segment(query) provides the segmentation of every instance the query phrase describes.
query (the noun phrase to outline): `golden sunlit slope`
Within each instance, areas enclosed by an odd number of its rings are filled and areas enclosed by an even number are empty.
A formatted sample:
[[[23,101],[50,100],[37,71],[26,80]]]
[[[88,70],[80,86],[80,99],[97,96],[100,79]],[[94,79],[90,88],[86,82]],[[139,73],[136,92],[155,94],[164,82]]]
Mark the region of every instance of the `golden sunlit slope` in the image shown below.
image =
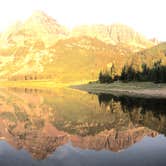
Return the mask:
[[[52,46],[48,48],[44,48],[44,42],[40,41],[36,41],[34,45],[24,45],[24,47],[15,47],[15,50],[12,55],[1,56],[0,72],[1,78],[7,78],[16,80],[37,79],[54,79],[58,82],[68,82],[79,81],[92,80],[97,79],[99,73],[102,68],[110,62],[114,62],[118,66],[117,70],[120,71],[120,70],[126,62],[129,57],[131,53],[127,48],[118,46],[114,46],[93,38],[87,37],[79,37],[62,40],[60,40]]]
[[[156,63],[161,63],[162,66],[165,66],[166,64],[166,42],[163,42],[153,47],[134,53],[131,54],[126,61],[126,65],[125,63],[123,67],[118,68],[119,66],[118,62],[117,64],[113,62],[112,63],[108,62],[108,64],[107,64],[102,72],[103,73],[108,74],[108,73],[112,75],[113,77],[116,76],[121,76],[118,74],[122,74],[126,68],[132,68],[135,73],[137,74],[141,72],[142,72],[145,67],[146,66],[149,70],[153,68],[154,67]],[[109,65],[110,64],[112,65]]]
[[[159,61],[161,60],[163,65],[166,65],[166,42],[162,42],[164,43],[161,43],[151,48],[147,49],[144,50],[136,53],[132,55],[128,61],[129,66],[131,63],[132,65],[136,71],[141,71],[142,69],[142,64],[146,64],[147,66],[147,67],[151,68],[155,62]]]
[[[66,80],[70,81],[81,80],[92,80],[97,79],[98,75],[98,74],[103,67],[109,62],[112,62],[117,63],[120,69],[126,61],[130,55],[130,51],[126,48],[110,45],[96,39],[88,37],[77,37],[59,41],[59,42],[50,48],[50,53],[54,54],[54,58],[52,62],[51,63],[54,68],[56,68],[56,70],[50,69],[47,67],[50,71],[47,71],[47,73],[52,73],[50,72],[54,70],[56,75],[62,80],[62,82]],[[51,67],[50,64],[49,67]]]
[[[86,25],[77,27],[73,29],[72,34],[74,36],[81,36],[82,34],[87,36],[94,37],[105,42],[113,44],[125,43],[126,44],[133,47],[133,50],[138,51],[138,50],[153,46],[154,44],[153,42],[147,39],[142,35],[135,31],[131,28],[125,25],[121,24],[104,25],[100,25],[100,24],[98,25]]]

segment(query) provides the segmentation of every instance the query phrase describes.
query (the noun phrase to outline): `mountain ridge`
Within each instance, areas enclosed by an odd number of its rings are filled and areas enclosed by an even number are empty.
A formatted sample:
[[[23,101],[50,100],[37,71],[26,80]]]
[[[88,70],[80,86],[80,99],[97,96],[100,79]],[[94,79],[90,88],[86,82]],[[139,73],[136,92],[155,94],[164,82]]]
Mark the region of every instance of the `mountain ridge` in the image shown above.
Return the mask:
[[[101,24],[87,25],[79,26],[73,29],[72,34],[75,36],[79,36],[82,34],[86,35],[87,36],[94,37],[107,43],[109,43],[115,45],[120,43],[124,43],[134,47],[137,50],[142,49],[153,46],[156,43],[154,42],[149,40],[139,33],[135,31],[130,27],[126,25],[118,23],[114,23],[114,24],[107,25]]]
[[[98,78],[98,74],[105,66],[109,66],[111,64],[115,64],[117,74],[120,74],[121,70],[124,65],[131,57],[132,53],[138,50],[142,50],[143,48],[131,45],[132,41],[136,41],[147,48],[149,48],[152,43],[151,41],[145,39],[136,32],[125,25],[113,25],[113,27],[104,25],[96,26],[96,33],[100,37],[96,37],[93,35],[87,35],[81,31],[81,35],[75,35],[71,33],[64,27],[51,17],[41,11],[36,11],[24,23],[17,23],[10,28],[6,33],[2,33],[0,43],[2,43],[0,47],[0,75],[1,79],[18,80],[41,79],[54,79],[59,82],[70,82],[84,80],[94,80]],[[110,41],[114,39],[115,43],[106,42],[105,39],[102,39],[103,36]]]
[[[59,24],[53,17],[49,16],[44,12],[39,10],[40,11],[34,11],[30,17],[26,20],[24,22],[20,22],[18,21],[11,26],[9,28],[6,32],[2,33],[2,38],[1,36],[2,43],[4,39],[4,36],[6,36],[6,40],[15,40],[15,41],[19,40],[20,36],[23,35],[25,39],[26,38],[31,37],[36,37],[39,39],[44,40],[45,43],[49,42],[50,39],[53,40],[49,45],[49,46],[60,39],[63,39],[73,37],[86,36],[94,38],[96,38],[103,41],[104,42],[115,45],[118,44],[124,43],[134,47],[138,49],[143,49],[155,45],[157,41],[156,39],[149,40],[147,39],[141,34],[135,31],[130,27],[124,24],[118,23],[114,23],[109,25],[101,24],[87,25],[77,26],[75,27],[71,30],[67,29],[66,27]],[[55,38],[55,40],[52,39]]]

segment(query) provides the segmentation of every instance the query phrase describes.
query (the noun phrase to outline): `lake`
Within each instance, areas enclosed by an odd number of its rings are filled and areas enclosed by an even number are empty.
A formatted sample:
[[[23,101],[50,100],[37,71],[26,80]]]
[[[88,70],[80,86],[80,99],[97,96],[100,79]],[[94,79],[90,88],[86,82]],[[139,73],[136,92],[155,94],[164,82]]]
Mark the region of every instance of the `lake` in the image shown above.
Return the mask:
[[[119,97],[106,94],[90,94],[87,92],[66,88],[48,89],[38,89],[0,88],[0,166],[56,166],[111,166],[109,165],[117,166],[121,165],[126,166],[132,165],[137,166],[166,166],[166,161],[166,100],[152,99],[130,98],[125,96]]]

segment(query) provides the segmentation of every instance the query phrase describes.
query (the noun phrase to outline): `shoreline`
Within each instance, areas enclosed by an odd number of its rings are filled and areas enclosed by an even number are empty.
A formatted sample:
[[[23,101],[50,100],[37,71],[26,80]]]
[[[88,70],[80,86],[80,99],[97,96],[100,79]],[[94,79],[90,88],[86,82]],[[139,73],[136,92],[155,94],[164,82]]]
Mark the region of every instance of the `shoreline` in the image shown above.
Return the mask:
[[[161,99],[165,98],[166,100],[166,84],[157,84],[149,82],[127,82],[129,83],[116,82],[108,84],[102,84],[94,82],[88,83],[87,81],[85,82],[62,83],[57,82],[54,80],[29,80],[27,81],[0,81],[0,87],[4,87],[31,88],[44,88],[48,89],[61,88],[69,88],[77,90],[85,91],[90,93],[99,94],[103,93],[107,94],[111,94],[118,97],[119,96],[125,96],[143,98],[152,98]]]
[[[123,96],[133,97],[142,98],[147,98],[166,99],[166,84],[156,84],[148,82],[143,83],[145,82],[138,83],[140,82],[136,82],[134,83],[120,83],[102,84],[98,83],[84,84],[80,85],[70,86],[71,88],[80,90],[85,91],[90,93],[99,94],[103,93],[107,94],[111,94],[118,97]]]
[[[26,80],[10,81],[6,80],[2,81],[0,81],[0,87],[22,88],[60,88],[72,86],[80,84],[84,84],[88,83],[88,81],[72,82],[64,83],[60,82],[56,82],[56,80],[51,79],[49,80],[28,80],[24,81]]]

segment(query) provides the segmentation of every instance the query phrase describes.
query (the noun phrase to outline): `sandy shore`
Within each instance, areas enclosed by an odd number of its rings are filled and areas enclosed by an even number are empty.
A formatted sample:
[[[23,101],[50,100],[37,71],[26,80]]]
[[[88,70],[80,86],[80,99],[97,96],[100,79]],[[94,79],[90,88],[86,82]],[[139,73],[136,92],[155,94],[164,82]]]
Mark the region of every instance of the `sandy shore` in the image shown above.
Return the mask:
[[[135,82],[137,83],[120,83],[104,84],[94,83],[81,85],[71,86],[73,88],[85,91],[92,93],[98,94],[102,93],[111,94],[117,96],[126,96],[146,98],[166,98],[166,84],[159,84],[147,83],[140,82],[142,83]]]

